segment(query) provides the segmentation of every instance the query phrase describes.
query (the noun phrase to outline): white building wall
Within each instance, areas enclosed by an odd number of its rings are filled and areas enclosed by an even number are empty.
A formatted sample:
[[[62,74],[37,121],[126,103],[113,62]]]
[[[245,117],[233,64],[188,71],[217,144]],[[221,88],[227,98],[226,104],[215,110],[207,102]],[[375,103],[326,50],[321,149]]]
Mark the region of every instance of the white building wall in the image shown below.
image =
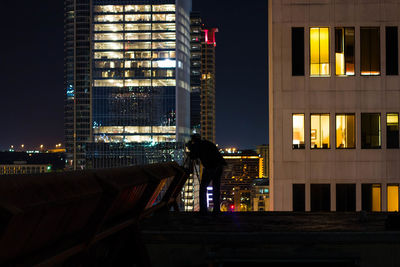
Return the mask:
[[[400,76],[386,76],[385,51],[385,26],[400,26],[400,1],[390,0],[269,0],[269,58],[270,146],[271,206],[276,211],[292,211],[292,183],[306,183],[306,211],[310,210],[310,184],[329,183],[331,187],[331,211],[336,210],[336,183],[356,183],[356,210],[361,210],[361,183],[380,183],[382,190],[382,211],[386,211],[386,188],[387,184],[400,182],[400,149],[386,149],[386,112],[400,112]],[[330,27],[330,77],[310,77],[309,58],[309,27]],[[335,77],[334,50],[335,45],[334,28],[343,26],[355,27],[355,58],[356,72],[355,76],[345,77]],[[381,76],[360,76],[360,27],[380,26],[381,68]],[[335,117],[336,113],[356,113],[356,149],[335,149]],[[382,149],[361,149],[361,113],[381,113],[382,141]],[[310,113],[330,113],[330,149],[310,150]],[[305,76],[292,76],[291,45],[291,27],[304,27],[305,51]],[[292,113],[305,113],[305,149],[292,150]]]

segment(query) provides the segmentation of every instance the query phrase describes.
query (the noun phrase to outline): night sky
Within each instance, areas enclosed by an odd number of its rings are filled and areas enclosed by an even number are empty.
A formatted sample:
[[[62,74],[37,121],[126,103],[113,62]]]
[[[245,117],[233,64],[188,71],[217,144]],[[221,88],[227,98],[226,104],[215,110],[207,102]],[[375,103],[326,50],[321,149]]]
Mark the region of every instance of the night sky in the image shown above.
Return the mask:
[[[56,143],[64,142],[63,117],[64,113],[63,70],[63,0],[42,0],[40,1],[7,1],[2,18],[3,22],[2,51],[0,55],[1,75],[0,120],[1,124],[0,139],[0,149],[8,149],[11,144],[18,146],[24,143],[27,148],[37,148],[41,143],[48,147],[54,147]],[[268,121],[267,62],[267,1],[255,0],[242,1],[214,0],[193,0],[193,11],[200,11],[205,24],[210,27],[218,27],[217,40],[217,143],[221,146],[235,146],[243,149],[252,148],[259,144],[268,143]]]

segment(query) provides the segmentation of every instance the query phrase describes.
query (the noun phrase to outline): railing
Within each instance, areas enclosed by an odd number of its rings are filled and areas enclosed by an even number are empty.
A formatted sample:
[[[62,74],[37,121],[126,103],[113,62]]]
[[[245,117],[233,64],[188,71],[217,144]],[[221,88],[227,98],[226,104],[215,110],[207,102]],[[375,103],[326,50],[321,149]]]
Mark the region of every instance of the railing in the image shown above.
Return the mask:
[[[168,209],[172,207],[177,210],[176,200],[187,178],[187,173],[175,163],[166,163],[153,165],[92,171],[53,173],[38,175],[1,176],[0,181],[0,266],[30,266],[34,265],[49,266],[118,266],[127,260],[131,260],[131,266],[150,266],[144,245],[140,240],[139,225],[141,218],[163,208]]]

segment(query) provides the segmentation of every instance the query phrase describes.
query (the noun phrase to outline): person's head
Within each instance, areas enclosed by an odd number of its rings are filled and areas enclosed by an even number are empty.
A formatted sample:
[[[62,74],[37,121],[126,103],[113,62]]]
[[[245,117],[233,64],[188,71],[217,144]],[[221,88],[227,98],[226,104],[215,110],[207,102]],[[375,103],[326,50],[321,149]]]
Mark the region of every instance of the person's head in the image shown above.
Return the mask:
[[[192,135],[191,136],[191,141],[192,143],[196,143],[200,141],[201,141],[201,136],[198,134],[194,134]]]

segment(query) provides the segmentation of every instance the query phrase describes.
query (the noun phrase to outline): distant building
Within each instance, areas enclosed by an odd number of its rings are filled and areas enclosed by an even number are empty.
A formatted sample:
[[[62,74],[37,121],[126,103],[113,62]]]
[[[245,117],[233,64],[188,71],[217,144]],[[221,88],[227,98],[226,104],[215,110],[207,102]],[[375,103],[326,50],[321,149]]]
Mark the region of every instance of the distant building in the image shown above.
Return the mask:
[[[262,178],[260,179],[254,179],[251,188],[251,195],[252,211],[269,211],[269,179]]]
[[[264,178],[268,178],[269,176],[269,145],[260,145],[258,146],[257,147],[257,152],[260,156],[261,157],[260,164],[260,177]]]
[[[208,28],[203,24],[199,13],[192,13],[191,16],[191,129],[193,133],[199,133],[201,137],[214,143],[216,142],[215,137],[216,133],[215,130],[216,118],[215,113],[216,71],[215,57],[216,55],[216,40],[215,35],[218,30],[217,28]]]
[[[65,128],[67,165],[68,169],[103,168],[148,164],[182,159],[184,143],[190,134],[190,22],[191,0],[91,0],[65,0],[65,110]]]
[[[221,202],[222,210],[235,211],[248,211],[252,210],[251,197],[252,184],[254,179],[259,178],[260,173],[259,170],[261,158],[259,156],[254,150],[246,150],[240,151],[233,149],[225,149],[227,150],[222,150],[224,158],[227,164],[224,168],[223,174],[221,180]]]
[[[0,152],[0,175],[19,174],[29,174],[50,172],[59,171],[64,171],[65,167],[65,158],[64,153],[40,153],[36,151],[26,152]]]
[[[326,0],[322,1],[292,1],[270,0],[269,5],[269,115],[271,207],[275,211],[399,211],[400,158],[399,135],[400,91],[398,29],[400,25],[398,7],[399,1],[384,1],[380,0],[360,1],[349,0],[345,1]]]

